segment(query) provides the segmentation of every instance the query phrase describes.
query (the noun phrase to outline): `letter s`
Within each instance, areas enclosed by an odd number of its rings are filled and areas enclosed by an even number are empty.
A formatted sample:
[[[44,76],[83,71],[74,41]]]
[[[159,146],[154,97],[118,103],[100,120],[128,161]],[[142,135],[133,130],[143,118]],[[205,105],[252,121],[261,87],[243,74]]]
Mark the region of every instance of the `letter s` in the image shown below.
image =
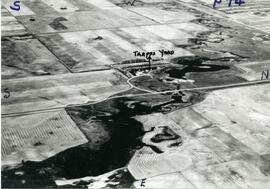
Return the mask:
[[[10,92],[8,88],[5,88],[4,91],[4,93],[6,93],[4,96],[4,98],[9,98],[10,96]]]
[[[21,10],[20,9],[20,1],[16,1],[12,4],[15,6],[10,6],[11,9],[17,11]]]

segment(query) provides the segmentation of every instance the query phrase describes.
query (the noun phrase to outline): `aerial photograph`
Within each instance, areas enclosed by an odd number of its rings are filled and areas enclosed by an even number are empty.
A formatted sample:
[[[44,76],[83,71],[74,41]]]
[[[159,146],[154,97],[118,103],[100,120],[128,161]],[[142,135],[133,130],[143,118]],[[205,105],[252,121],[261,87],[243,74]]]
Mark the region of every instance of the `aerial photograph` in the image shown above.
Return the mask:
[[[1,188],[13,189],[20,188],[77,188],[98,189],[102,188],[197,189],[270,189],[270,0],[19,0],[1,0]]]

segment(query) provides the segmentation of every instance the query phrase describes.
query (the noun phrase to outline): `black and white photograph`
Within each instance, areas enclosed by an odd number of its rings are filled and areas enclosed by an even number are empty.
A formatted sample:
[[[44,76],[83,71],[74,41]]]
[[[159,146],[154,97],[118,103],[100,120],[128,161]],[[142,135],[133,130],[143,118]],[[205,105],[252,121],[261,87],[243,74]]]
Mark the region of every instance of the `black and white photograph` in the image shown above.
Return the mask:
[[[147,189],[270,189],[270,0],[18,0],[1,0],[1,188],[9,189],[26,188],[57,188],[61,189],[72,188],[100,189],[104,188]]]

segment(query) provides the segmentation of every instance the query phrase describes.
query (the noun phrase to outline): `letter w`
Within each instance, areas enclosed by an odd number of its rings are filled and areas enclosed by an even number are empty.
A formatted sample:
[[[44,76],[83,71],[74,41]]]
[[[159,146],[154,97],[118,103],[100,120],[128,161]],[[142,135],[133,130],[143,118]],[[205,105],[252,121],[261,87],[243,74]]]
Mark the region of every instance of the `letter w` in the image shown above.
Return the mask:
[[[127,1],[123,2],[127,5],[130,4],[132,7],[136,1],[136,0],[131,1],[133,0],[130,1],[129,1],[125,2]]]

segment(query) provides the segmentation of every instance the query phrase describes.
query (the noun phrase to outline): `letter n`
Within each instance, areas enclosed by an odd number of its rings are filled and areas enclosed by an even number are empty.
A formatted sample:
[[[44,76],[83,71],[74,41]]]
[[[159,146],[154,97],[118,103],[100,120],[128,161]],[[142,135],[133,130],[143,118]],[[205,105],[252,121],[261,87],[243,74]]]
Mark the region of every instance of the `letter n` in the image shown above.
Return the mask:
[[[267,71],[263,71],[262,73],[261,80],[266,79],[270,78],[269,77],[269,70],[267,68]]]

